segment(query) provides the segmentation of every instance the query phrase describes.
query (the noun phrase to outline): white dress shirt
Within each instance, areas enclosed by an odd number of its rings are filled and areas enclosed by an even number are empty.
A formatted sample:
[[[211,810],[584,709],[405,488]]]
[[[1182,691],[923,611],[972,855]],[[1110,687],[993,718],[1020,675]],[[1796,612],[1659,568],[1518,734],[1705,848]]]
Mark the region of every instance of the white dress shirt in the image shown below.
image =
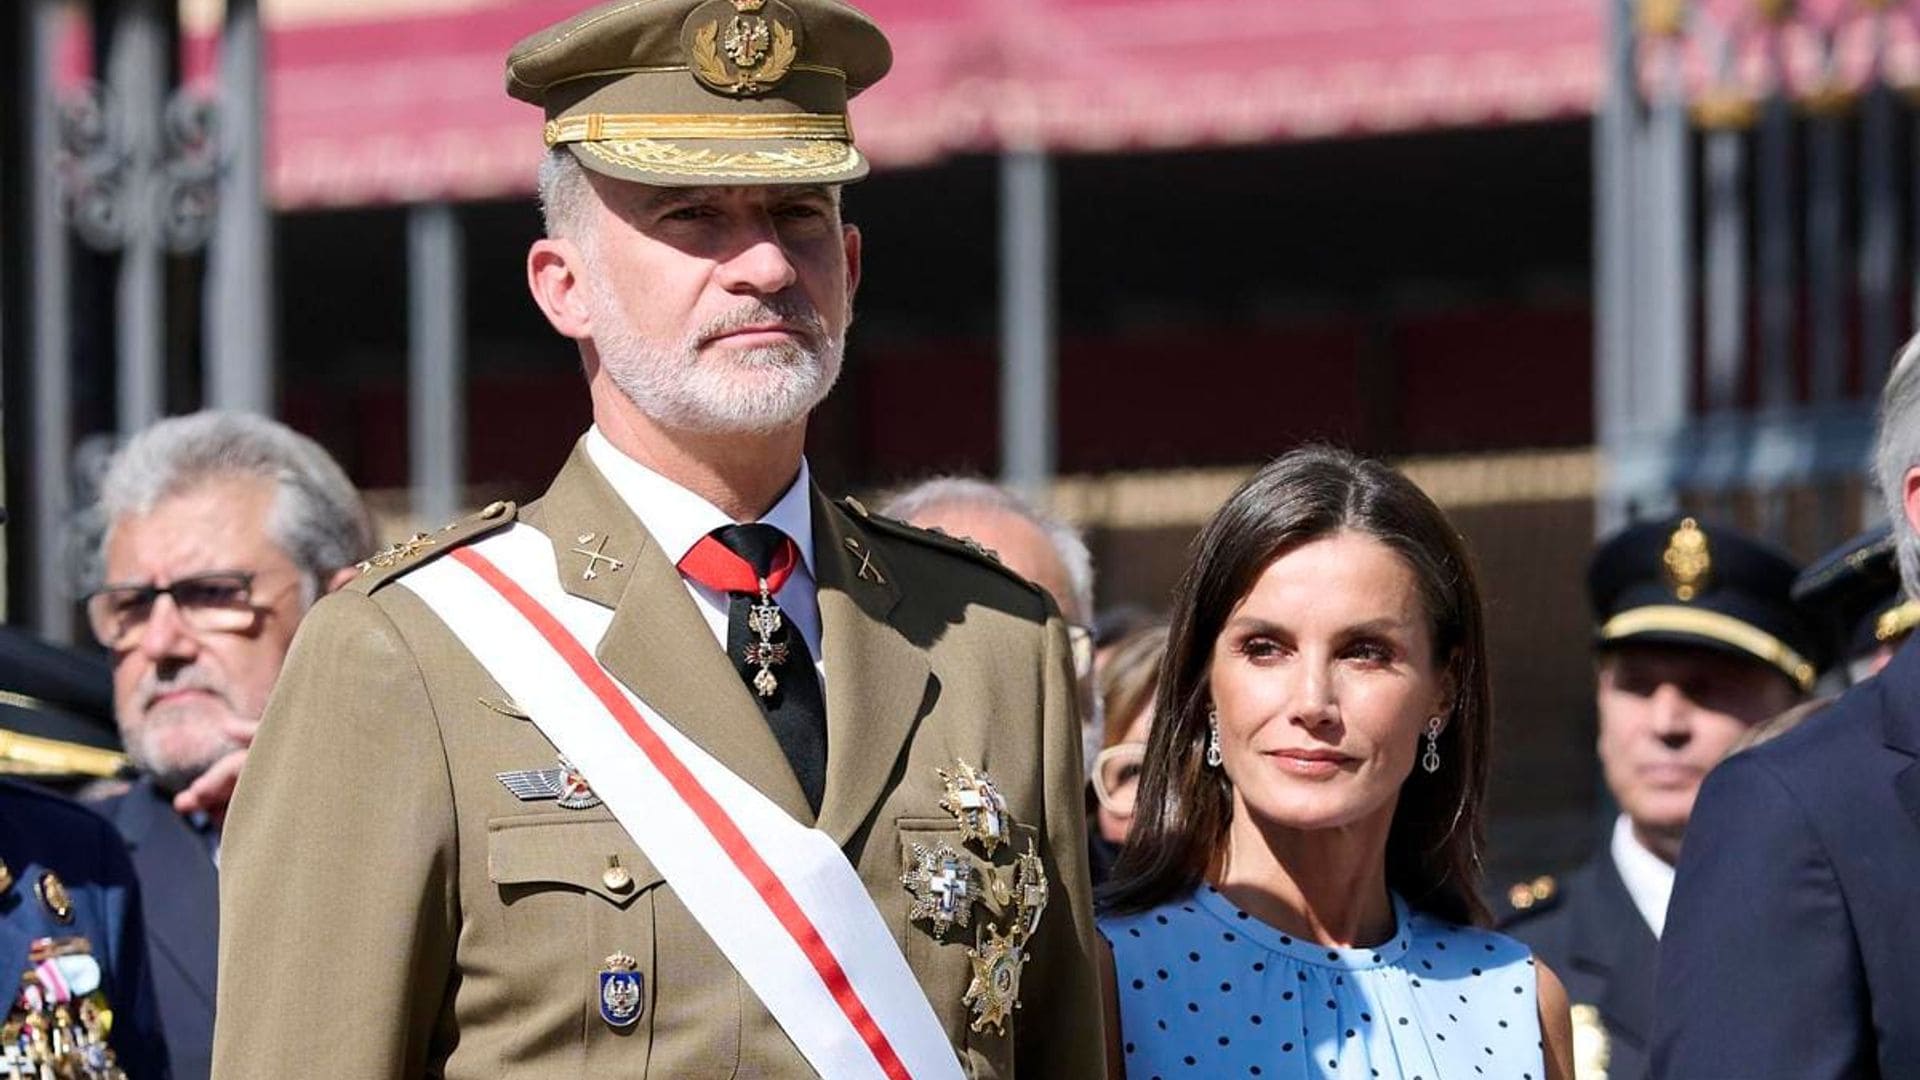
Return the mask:
[[[1644,847],[1633,834],[1630,819],[1622,813],[1616,821],[1611,840],[1610,853],[1630,897],[1657,940],[1661,937],[1675,878],[1674,867]]]
[[[675,566],[706,535],[718,528],[738,523],[707,500],[630,458],[608,441],[595,425],[585,436],[587,457],[618,494]],[[797,545],[801,562],[774,596],[790,623],[797,628],[811,653],[825,693],[825,669],[815,580],[809,468],[803,457],[795,481],[759,521],[778,528]],[[727,648],[728,595],[682,576],[684,584],[723,651]]]

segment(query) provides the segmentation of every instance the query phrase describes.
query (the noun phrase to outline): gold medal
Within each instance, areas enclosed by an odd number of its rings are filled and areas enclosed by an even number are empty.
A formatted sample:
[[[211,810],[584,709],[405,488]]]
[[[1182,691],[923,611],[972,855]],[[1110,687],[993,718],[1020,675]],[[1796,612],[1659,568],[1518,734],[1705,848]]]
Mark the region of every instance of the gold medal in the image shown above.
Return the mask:
[[[945,793],[939,803],[940,807],[953,815],[960,824],[963,838],[978,844],[990,859],[999,845],[1010,841],[1011,825],[1006,801],[985,771],[975,769],[963,760],[959,760],[954,771],[936,770],[945,785]]]
[[[1049,884],[1042,860],[1038,855],[1034,842],[1030,840],[1028,851],[1017,857],[1014,896],[1016,905],[1015,938],[1023,948],[1037,928],[1049,898]]]
[[[979,898],[980,882],[978,872],[965,855],[943,843],[931,848],[915,843],[912,848],[913,864],[900,881],[914,898],[908,915],[911,921],[929,921],[935,939],[943,939],[948,930],[956,924],[964,928],[970,925],[973,906]]]
[[[1019,979],[1027,956],[1013,937],[1000,935],[996,929],[988,928],[980,947],[968,950],[973,967],[972,981],[963,997],[963,1003],[969,1006],[973,1015],[971,1030],[982,1033],[991,1024],[997,1034],[1005,1034],[1005,1021],[1018,1004]]]
[[[36,895],[56,920],[63,924],[71,924],[73,920],[72,903],[71,898],[64,884],[54,872],[46,871],[36,880],[34,887]]]

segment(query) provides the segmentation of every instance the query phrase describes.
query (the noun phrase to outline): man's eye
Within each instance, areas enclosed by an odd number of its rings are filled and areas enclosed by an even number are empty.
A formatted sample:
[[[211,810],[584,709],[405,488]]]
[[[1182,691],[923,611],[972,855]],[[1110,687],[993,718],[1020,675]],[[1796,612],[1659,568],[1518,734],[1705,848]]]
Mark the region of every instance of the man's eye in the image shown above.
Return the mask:
[[[117,615],[124,615],[147,610],[152,604],[153,596],[143,590],[128,590],[123,592],[109,595],[108,605],[111,611]]]
[[[246,584],[235,581],[202,581],[178,583],[173,590],[176,601],[185,606],[210,607],[229,607],[244,606],[247,595]]]

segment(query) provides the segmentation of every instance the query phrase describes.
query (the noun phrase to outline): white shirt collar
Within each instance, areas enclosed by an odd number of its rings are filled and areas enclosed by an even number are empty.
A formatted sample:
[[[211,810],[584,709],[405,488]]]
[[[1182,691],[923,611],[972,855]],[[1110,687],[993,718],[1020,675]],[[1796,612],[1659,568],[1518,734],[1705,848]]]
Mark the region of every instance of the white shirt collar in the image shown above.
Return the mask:
[[[589,459],[662,548],[669,560],[677,565],[700,539],[715,529],[737,523],[707,500],[650,469],[616,448],[594,425],[584,439]],[[777,527],[795,542],[808,575],[813,576],[814,564],[810,496],[810,469],[803,456],[794,482],[759,521]]]
[[[1616,820],[1611,839],[1610,853],[1629,895],[1657,940],[1661,936],[1675,878],[1675,868],[1643,846],[1634,835],[1628,815],[1622,814]]]

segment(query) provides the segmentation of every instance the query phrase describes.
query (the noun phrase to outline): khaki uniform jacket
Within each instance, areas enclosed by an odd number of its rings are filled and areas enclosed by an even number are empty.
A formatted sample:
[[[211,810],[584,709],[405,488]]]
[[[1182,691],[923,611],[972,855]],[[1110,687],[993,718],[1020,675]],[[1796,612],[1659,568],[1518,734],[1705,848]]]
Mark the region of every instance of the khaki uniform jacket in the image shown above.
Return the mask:
[[[301,628],[251,753],[224,832],[218,1013],[213,1076],[220,1080],[302,1077],[380,1078],[783,1077],[813,1074],[783,1032],[604,806],[578,811],[514,798],[495,773],[556,766],[552,747],[413,592],[389,583],[407,568],[515,518],[509,506],[441,533],[423,553],[371,572],[315,607]],[[972,1077],[1099,1077],[1104,1067],[1076,720],[1064,625],[1045,594],[955,542],[828,502],[814,491],[813,508],[828,717],[828,772],[818,826],[842,844]],[[802,822],[812,819],[802,792],[759,710],[658,547],[578,448],[547,494],[518,516],[550,537],[568,590],[616,611],[598,657],[607,669],[688,736]],[[1011,808],[1018,850],[1037,840],[1052,887],[1006,1034],[970,1030],[971,930],[952,929],[943,943],[907,916],[911,898],[901,882],[912,844],[946,842],[1012,883],[1013,854],[1002,845],[991,861],[963,841],[936,771],[962,759],[989,772]],[[599,1017],[599,973],[611,953],[638,959],[645,1009],[633,1028],[618,1031]],[[1012,915],[982,900],[973,925],[1010,928]],[[592,547],[626,564],[586,576]],[[616,856],[633,883],[613,889],[604,874]]]

